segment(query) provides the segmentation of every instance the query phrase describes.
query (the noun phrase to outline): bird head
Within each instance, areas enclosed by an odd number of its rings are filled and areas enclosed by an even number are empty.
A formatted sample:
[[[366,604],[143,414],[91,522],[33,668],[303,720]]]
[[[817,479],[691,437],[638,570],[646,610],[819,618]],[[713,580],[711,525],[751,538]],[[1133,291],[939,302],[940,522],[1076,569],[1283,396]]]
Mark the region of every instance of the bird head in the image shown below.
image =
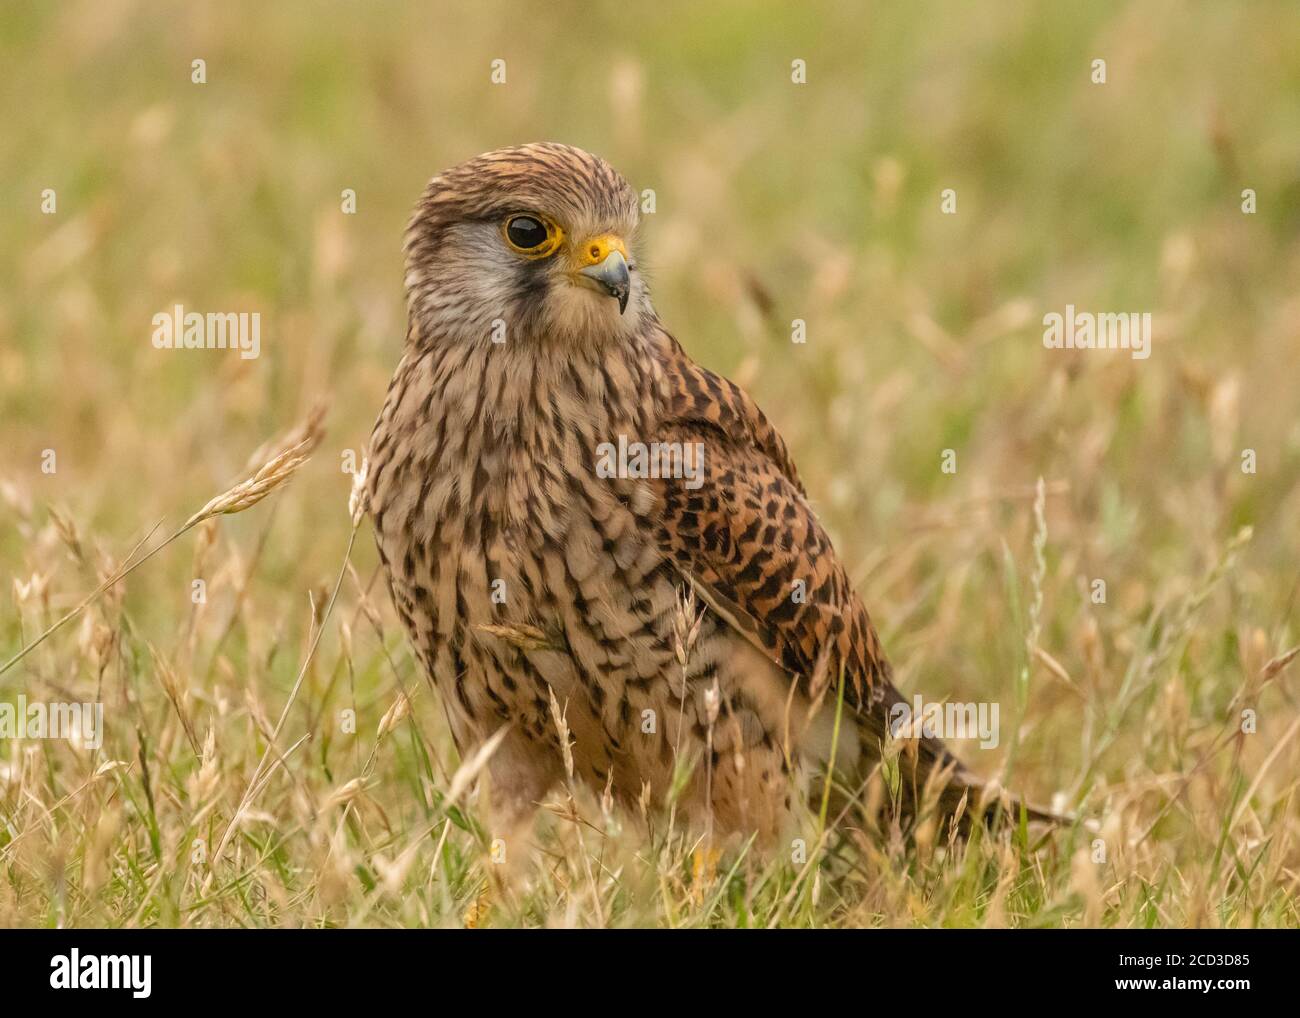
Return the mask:
[[[515,344],[588,346],[631,336],[639,330],[642,317],[653,313],[630,246],[638,219],[638,198],[628,183],[605,161],[578,148],[552,143],[539,143],[488,152],[437,175],[429,184],[416,207],[406,234],[406,284],[413,323],[426,340]]]

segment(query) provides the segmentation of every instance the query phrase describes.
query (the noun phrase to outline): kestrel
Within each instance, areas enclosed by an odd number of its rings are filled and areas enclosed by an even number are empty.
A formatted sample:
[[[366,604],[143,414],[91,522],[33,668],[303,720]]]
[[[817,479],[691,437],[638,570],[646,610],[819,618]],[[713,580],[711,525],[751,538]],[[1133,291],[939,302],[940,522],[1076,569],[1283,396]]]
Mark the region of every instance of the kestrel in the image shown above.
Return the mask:
[[[566,770],[557,713],[565,719],[574,776],[626,803],[665,801],[679,758],[695,764],[678,807],[717,835],[754,835],[769,843],[789,829],[801,782],[826,768],[833,749],[840,784],[859,789],[884,750],[891,707],[902,703],[876,631],[814,511],[781,435],[743,389],[695,363],[659,321],[632,245],[639,218],[637,194],[607,162],[578,148],[548,143],[502,149],[476,157],[433,178],[415,208],[405,239],[408,326],[406,344],[370,441],[369,503],[393,602],[443,703],[460,753],[497,741],[487,766],[495,833],[516,834]],[[922,736],[897,757],[901,805],[915,812],[928,777],[940,811],[951,815],[976,782],[938,739]]]

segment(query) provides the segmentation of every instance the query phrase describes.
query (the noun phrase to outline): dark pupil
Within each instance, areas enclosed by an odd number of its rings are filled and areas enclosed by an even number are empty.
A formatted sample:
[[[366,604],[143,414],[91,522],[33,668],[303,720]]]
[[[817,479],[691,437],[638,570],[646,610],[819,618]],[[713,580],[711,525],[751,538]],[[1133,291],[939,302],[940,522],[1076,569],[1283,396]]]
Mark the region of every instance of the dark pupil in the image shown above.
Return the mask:
[[[508,236],[512,243],[523,249],[530,249],[541,245],[547,240],[547,229],[539,222],[530,216],[516,216],[509,223],[507,229]]]

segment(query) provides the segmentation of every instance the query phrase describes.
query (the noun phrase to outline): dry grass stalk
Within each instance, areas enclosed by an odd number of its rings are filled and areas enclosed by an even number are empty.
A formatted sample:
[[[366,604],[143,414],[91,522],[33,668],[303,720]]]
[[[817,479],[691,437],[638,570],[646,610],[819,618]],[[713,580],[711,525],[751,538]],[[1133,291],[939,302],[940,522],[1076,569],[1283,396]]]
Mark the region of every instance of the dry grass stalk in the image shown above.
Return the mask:
[[[308,438],[265,463],[254,475],[215,497],[189,518],[182,529],[186,530],[214,516],[240,513],[254,506],[291,477],[296,470],[306,462],[316,442]]]
[[[574,775],[574,768],[571,739],[566,717],[567,705],[565,710],[561,710],[553,689],[548,686],[550,709],[558,734],[566,774],[571,782]]]
[[[559,649],[543,630],[535,626],[524,624],[503,625],[489,624],[480,624],[475,626],[478,631],[497,637],[521,649],[530,650],[542,649],[549,650]]]
[[[377,741],[381,740],[388,734],[396,728],[398,724],[410,714],[411,706],[409,698],[405,692],[401,691],[396,699],[383,716],[379,724],[376,737]]]
[[[306,460],[322,439],[323,431],[321,426],[324,410],[319,404],[306,419],[276,445],[281,447],[251,477],[211,500],[168,538],[138,559],[134,557],[162,523],[156,524],[132,550],[122,567],[115,571],[82,601],[20,650],[0,667],[0,676],[7,672],[50,636],[82,613],[91,604],[135,570],[198,524],[217,515],[239,513],[255,505],[288,480]]]

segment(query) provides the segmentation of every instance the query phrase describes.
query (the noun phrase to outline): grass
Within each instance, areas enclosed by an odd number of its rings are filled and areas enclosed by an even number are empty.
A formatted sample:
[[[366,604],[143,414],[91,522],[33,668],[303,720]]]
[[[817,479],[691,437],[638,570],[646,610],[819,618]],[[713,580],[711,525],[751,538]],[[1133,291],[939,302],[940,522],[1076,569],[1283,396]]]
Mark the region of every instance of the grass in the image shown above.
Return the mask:
[[[562,4],[544,7],[235,3],[169,10],[128,2],[8,3],[0,16],[0,92],[13,97],[0,138],[0,191],[8,204],[0,252],[0,575],[0,660],[8,660],[117,572],[306,433],[292,429],[327,397],[312,456],[255,506],[196,522],[0,677],[0,700],[103,701],[104,746],[0,739],[0,925],[1165,926],[1294,926],[1300,923],[1300,718],[1294,661],[1300,557],[1300,441],[1294,369],[1300,354],[1300,27],[1289,5],[1046,4],[779,5],[760,18],[740,4]],[[813,798],[804,853],[731,852],[715,870],[693,864],[691,835],[666,823],[671,804],[647,803],[653,833],[579,788],[552,794],[515,892],[484,894],[497,868],[479,815],[475,760],[460,760],[388,603],[365,522],[353,536],[346,465],[362,450],[403,336],[400,237],[411,202],[435,170],[498,144],[561,139],[601,152],[657,200],[642,239],[660,314],[697,359],[745,384],[779,425],[883,636],[905,694],[1001,704],[1003,737],[997,749],[956,746],[971,767],[1043,803],[1057,798],[1100,824],[1036,838],[1014,826],[959,842],[928,826],[911,837],[850,818],[821,843],[822,794]],[[149,343],[151,315],[173,305],[263,313],[262,357],[157,351]],[[1152,357],[1044,350],[1040,318],[1069,304],[1096,311],[1153,311]],[[790,83],[793,58],[807,60],[808,84]],[[489,84],[494,58],[507,60],[507,84]],[[957,215],[940,212],[942,189],[957,190]],[[339,211],[343,188],[357,191],[357,214]],[[790,343],[792,319],[807,322],[807,343]],[[1107,84],[1089,80],[1095,58],[1107,59]],[[207,84],[190,83],[195,58],[207,60]],[[1258,212],[1242,214],[1242,189],[1257,191]],[[41,214],[43,189],[56,190],[57,213]]]

